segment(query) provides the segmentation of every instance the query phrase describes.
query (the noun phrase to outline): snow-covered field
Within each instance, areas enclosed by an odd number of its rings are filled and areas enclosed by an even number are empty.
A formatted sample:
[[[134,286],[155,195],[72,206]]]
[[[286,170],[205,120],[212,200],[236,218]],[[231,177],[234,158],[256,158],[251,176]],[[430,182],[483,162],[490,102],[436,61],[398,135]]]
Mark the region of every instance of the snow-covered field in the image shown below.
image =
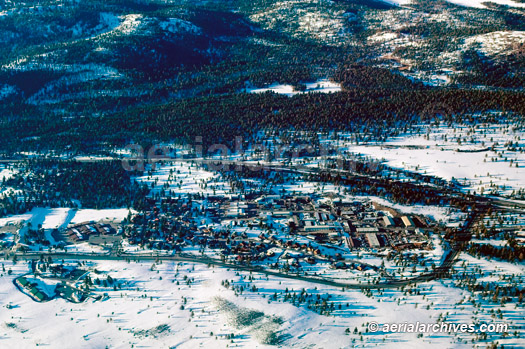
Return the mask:
[[[67,208],[36,208],[24,214],[14,215],[0,219],[0,228],[8,226],[15,226],[19,227],[19,236],[23,237],[30,228],[35,230],[40,228],[44,229],[46,238],[51,244],[57,243],[51,233],[52,229],[64,229],[70,224],[90,221],[112,223],[119,223],[128,216],[130,210],[126,209],[109,209],[101,210],[81,209],[79,210]],[[95,247],[89,246],[88,251],[92,251]],[[36,250],[39,246],[35,245],[34,247]],[[84,247],[88,247],[86,243]]]
[[[437,222],[441,222],[450,226],[457,225],[465,215],[451,208],[438,206],[426,205],[406,205],[394,203],[378,197],[367,197],[367,201],[369,200],[394,209],[405,214],[416,214],[425,216],[431,218]],[[356,197],[357,201],[360,197]]]
[[[97,222],[101,221],[119,223],[128,216],[129,212],[133,213],[135,211],[124,208],[119,209],[103,209],[99,210],[89,209],[85,209],[77,210],[74,216],[71,220],[71,223],[79,223],[89,221],[93,221]]]
[[[381,144],[373,143],[368,143],[348,145],[348,151],[365,155],[377,160],[382,160],[389,166],[435,176],[448,180],[454,179],[467,185],[466,189],[487,194],[492,192],[502,194],[510,194],[515,190],[525,187],[525,157],[523,153],[525,132],[518,125],[508,124],[482,124],[475,127],[460,125],[442,125],[438,127],[432,126],[422,126],[398,137],[392,138]]]
[[[21,222],[30,223],[33,228],[37,228],[40,224],[45,229],[52,229],[64,227],[71,223],[78,223],[90,221],[100,222],[99,221],[119,223],[128,216],[130,210],[126,209],[103,209],[99,210],[89,209],[81,209],[79,210],[67,208],[35,208],[27,213],[19,215],[15,215],[4,218],[0,218],[0,226],[19,223]]]
[[[11,280],[29,271],[25,261],[14,264],[6,260],[3,266],[13,274],[2,273],[0,277],[0,324],[0,347],[31,348],[44,345],[65,348],[98,348],[107,346],[115,348],[144,347],[177,348],[214,347],[270,347],[264,343],[273,338],[280,338],[282,347],[317,347],[330,348],[379,346],[385,348],[462,347],[473,335],[452,333],[424,334],[421,339],[414,333],[366,333],[366,323],[374,321],[380,324],[409,322],[434,323],[447,312],[447,322],[473,322],[476,317],[480,323],[496,322],[488,315],[476,315],[476,308],[468,305],[457,306],[458,302],[469,296],[468,292],[452,288],[448,283],[432,282],[420,286],[420,294],[404,295],[402,291],[390,290],[368,296],[357,290],[343,290],[294,280],[280,280],[276,278],[195,264],[164,261],[160,264],[145,263],[107,262],[87,263],[101,272],[107,273],[121,285],[121,289],[104,288],[99,291],[108,294],[102,301],[89,300],[80,304],[67,303],[64,299],[56,299],[46,303],[37,303],[16,289]],[[307,293],[320,296],[331,295],[330,300],[336,304],[334,316],[327,316],[284,302],[281,298],[271,299],[274,294],[284,294],[285,288],[290,292],[299,292],[304,288]],[[506,345],[519,345],[519,339],[511,337],[499,341]],[[235,286],[236,290],[220,285],[225,280]],[[518,326],[524,321],[518,317],[511,321]],[[239,285],[245,287],[244,293],[238,290]],[[348,327],[350,334],[344,334]]]
[[[7,168],[0,166],[0,182],[4,181],[2,180],[7,180],[13,177],[17,172],[16,170],[9,168]]]
[[[382,1],[393,5],[401,6],[406,5],[407,5],[413,2],[411,1],[413,0],[384,0]]]
[[[231,193],[231,188],[222,178],[219,174],[206,170],[199,166],[187,162],[175,161],[170,165],[161,167],[156,169],[151,176],[144,176],[135,178],[138,182],[148,184],[152,189],[152,194],[162,192],[168,193],[171,191],[177,195],[185,196],[189,194],[195,194],[199,193],[207,195],[223,195]]]
[[[384,42],[394,40],[398,38],[399,36],[399,34],[398,33],[388,32],[383,32],[381,33],[375,34],[371,36],[368,37],[367,40],[373,42]]]
[[[298,91],[294,89],[292,85],[285,85],[276,83],[269,86],[265,88],[250,88],[246,89],[246,92],[251,93],[257,93],[272,92],[289,96],[293,96],[297,94],[307,93],[311,92],[330,93],[337,92],[341,91],[341,87],[339,83],[332,82],[326,79],[321,79],[317,81],[305,84],[306,88],[304,91]]]

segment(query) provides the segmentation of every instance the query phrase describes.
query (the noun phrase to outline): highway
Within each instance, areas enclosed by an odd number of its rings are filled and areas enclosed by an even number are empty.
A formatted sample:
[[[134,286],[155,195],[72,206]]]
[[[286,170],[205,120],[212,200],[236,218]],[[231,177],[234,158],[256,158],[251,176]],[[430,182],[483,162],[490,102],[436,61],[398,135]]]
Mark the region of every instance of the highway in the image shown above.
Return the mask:
[[[258,168],[262,170],[280,172],[299,174],[309,174],[317,176],[322,173],[326,173],[339,176],[343,180],[354,180],[366,183],[371,186],[376,185],[381,186],[386,179],[392,184],[412,189],[424,189],[433,192],[438,196],[459,198],[466,195],[458,189],[454,189],[450,187],[441,187],[435,184],[419,183],[414,180],[408,181],[403,181],[373,176],[335,168],[314,168],[302,165],[282,164],[267,164],[263,163],[258,165],[252,161],[230,160],[205,159],[201,158],[193,159],[183,159],[159,158],[154,160],[158,162],[167,161],[165,162],[173,161],[192,162],[212,166],[218,169],[228,166],[231,171],[237,168]],[[525,202],[512,201],[494,196],[490,197],[472,194],[468,194],[468,199],[479,206],[483,207],[490,206],[498,208],[520,212],[525,212]]]
[[[228,167],[232,170],[245,168],[249,169],[281,172],[299,174],[309,174],[318,176],[322,173],[338,176],[344,181],[355,181],[365,183],[370,186],[375,185],[382,186],[386,180],[392,185],[394,184],[406,189],[424,189],[430,192],[433,192],[436,197],[454,197],[456,198],[465,197],[465,193],[450,187],[442,187],[435,184],[423,183],[419,183],[415,180],[407,181],[396,180],[358,173],[348,170],[333,168],[314,168],[302,165],[294,164],[270,164],[263,162],[258,165],[256,161],[230,160],[198,158],[189,159],[170,157],[157,157],[151,161],[157,164],[165,162],[172,162],[176,161],[180,162],[197,163],[214,167],[219,170]],[[482,206],[490,205],[495,208],[519,212],[525,212],[525,202],[512,201],[494,196],[489,197],[480,195],[468,194],[468,200]],[[61,161],[95,162],[115,160],[116,161],[122,161],[125,159],[114,157],[95,157],[91,158],[87,157],[78,159],[68,159],[57,157],[43,157],[38,160]],[[0,159],[0,163],[18,163],[27,161],[29,159]],[[144,162],[149,161],[144,158]]]
[[[61,252],[15,253],[18,259],[37,259],[42,256],[54,259],[97,260],[120,260],[125,261],[166,260],[214,265],[222,267],[260,273],[281,278],[293,279],[320,284],[351,289],[373,289],[398,288],[406,285],[429,281],[447,276],[450,269],[456,260],[461,251],[461,246],[456,244],[448,253],[441,265],[431,272],[421,274],[412,278],[399,279],[374,284],[362,283],[348,283],[310,275],[286,273],[267,269],[263,267],[229,263],[207,257],[183,254],[172,255],[140,254],[122,254],[118,255],[98,254],[81,254]],[[525,208],[525,203],[518,203],[493,197],[489,198],[481,196],[471,195],[469,197],[476,205],[477,209],[473,210],[460,231],[462,233],[470,234],[470,228],[479,216],[483,215],[489,207],[499,206],[506,209]],[[320,172],[328,172],[339,176],[364,181],[371,185],[386,180],[371,176],[367,176],[337,169],[318,169],[302,166],[284,165],[263,165],[265,170],[319,175]],[[396,184],[413,188],[424,188],[433,191],[436,195],[450,197],[464,195],[460,191],[423,184],[398,181],[390,181]],[[173,161],[198,162],[209,165],[254,166],[253,162],[249,164],[237,161],[222,161],[206,159],[168,159],[155,159],[159,161]],[[4,251],[5,256],[11,252]],[[94,158],[92,161],[101,161]]]
[[[151,253],[149,254],[94,254],[84,253],[50,252],[10,253],[4,250],[4,259],[16,256],[18,260],[46,259],[51,258],[56,261],[62,259],[66,260],[91,261],[155,261],[159,260],[166,261],[173,261],[204,264],[264,274],[270,276],[282,278],[298,280],[313,283],[350,289],[374,289],[399,288],[407,285],[430,281],[447,275],[448,271],[452,266],[460,252],[459,250],[452,250],[442,264],[433,271],[428,273],[421,274],[415,277],[373,284],[363,283],[348,283],[315,276],[310,276],[299,274],[286,273],[267,269],[259,266],[253,266],[229,263],[216,259],[203,256],[199,256],[187,254],[163,255]]]

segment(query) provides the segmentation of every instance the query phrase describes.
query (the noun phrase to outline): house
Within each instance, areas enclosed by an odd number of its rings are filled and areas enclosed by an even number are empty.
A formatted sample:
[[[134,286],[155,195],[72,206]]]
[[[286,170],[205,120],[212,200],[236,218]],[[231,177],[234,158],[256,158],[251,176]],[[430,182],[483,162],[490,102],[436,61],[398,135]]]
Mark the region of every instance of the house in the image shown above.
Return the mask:
[[[392,217],[388,216],[384,215],[386,216],[383,216],[383,222],[385,227],[394,227],[395,225],[395,223]]]
[[[380,247],[380,244],[376,234],[374,233],[367,233],[365,235],[370,247],[375,248]]]
[[[22,288],[26,290],[27,290],[27,294],[37,302],[41,302],[46,301],[48,297],[34,286],[36,284],[31,284],[25,277],[21,277],[17,279],[16,278],[16,283]]]
[[[300,227],[302,226],[302,222],[297,215],[293,215],[292,219],[296,227]]]
[[[272,212],[272,216],[276,218],[287,218],[291,216],[292,214],[292,212],[284,210],[277,210],[279,211],[274,211]]]
[[[415,227],[415,225],[413,221],[410,217],[406,216],[403,216],[402,219],[402,221],[406,228],[411,228]]]
[[[338,231],[341,229],[340,228],[332,224],[333,225],[320,225],[306,226],[304,227],[304,231],[309,233],[317,231]]]
[[[360,234],[366,234],[371,233],[375,234],[379,232],[379,231],[377,227],[358,227],[357,229],[356,227],[356,232]]]
[[[26,287],[30,286],[30,284],[26,278],[25,277],[21,277],[17,279],[17,281],[22,287]]]
[[[348,267],[346,263],[342,262],[339,262],[332,264],[332,268],[337,269],[347,269]]]
[[[46,300],[47,298],[44,294],[34,287],[32,287],[29,291],[31,295],[32,295],[34,299],[40,302],[42,302]]]

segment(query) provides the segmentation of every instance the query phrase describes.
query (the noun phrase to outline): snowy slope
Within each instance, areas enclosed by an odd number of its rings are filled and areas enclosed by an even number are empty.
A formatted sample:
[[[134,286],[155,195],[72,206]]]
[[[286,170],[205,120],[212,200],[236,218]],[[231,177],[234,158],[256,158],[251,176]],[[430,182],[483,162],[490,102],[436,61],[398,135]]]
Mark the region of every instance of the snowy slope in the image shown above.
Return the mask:
[[[13,275],[0,277],[0,305],[4,310],[0,314],[0,347],[10,347],[16,343],[18,348],[31,348],[37,345],[66,348],[96,348],[108,346],[116,348],[142,347],[179,348],[242,346],[240,347],[269,347],[260,342],[273,330],[283,337],[283,347],[305,347],[342,348],[357,343],[389,348],[452,347],[454,338],[445,334],[417,338],[416,334],[404,333],[391,333],[383,343],[383,333],[366,333],[366,323],[373,320],[379,323],[412,321],[434,322],[442,312],[451,311],[450,318],[469,319],[470,311],[453,312],[454,303],[464,297],[464,291],[451,289],[435,281],[424,286],[422,296],[403,298],[401,292],[387,290],[384,295],[370,298],[358,291],[347,291],[291,280],[284,281],[255,274],[253,282],[259,288],[258,292],[245,292],[240,296],[220,285],[222,280],[228,280],[238,285],[245,284],[247,274],[199,265],[165,262],[154,266],[150,263],[103,262],[92,265],[100,271],[107,272],[122,285],[122,290],[105,289],[109,297],[103,301],[72,304],[60,299],[44,303],[36,303],[16,289],[12,282],[13,278],[27,272],[28,268],[24,263],[3,262],[7,268],[13,270]],[[327,317],[287,303],[266,300],[275,292],[282,292],[286,286],[290,290],[306,289],[309,293],[332,294],[335,302],[344,305],[335,317]],[[238,323],[235,315],[219,306],[226,301],[231,303],[235,311],[256,311],[264,313],[263,317],[252,323]],[[345,335],[345,328],[356,329],[363,332],[364,344],[358,334]],[[435,306],[427,310],[424,306],[431,301]],[[234,333],[233,343],[224,336]],[[276,317],[281,319],[277,325],[271,320]],[[168,330],[158,332],[159,325]],[[194,282],[186,283],[187,278],[193,278]],[[395,299],[404,299],[398,305]],[[13,309],[5,309],[8,303]]]
[[[525,8],[525,4],[523,3],[518,2],[510,0],[488,0],[490,1],[482,0],[446,0],[449,2],[458,5],[467,7],[482,8],[486,8],[488,7],[483,4],[486,3],[494,3],[500,5],[508,6],[512,7]]]

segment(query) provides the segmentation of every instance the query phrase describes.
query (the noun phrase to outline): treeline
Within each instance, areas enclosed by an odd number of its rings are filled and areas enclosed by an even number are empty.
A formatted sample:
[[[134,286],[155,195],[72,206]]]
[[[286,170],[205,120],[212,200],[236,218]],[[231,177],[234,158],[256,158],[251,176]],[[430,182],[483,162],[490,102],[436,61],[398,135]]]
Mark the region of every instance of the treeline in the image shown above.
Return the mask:
[[[469,112],[479,112],[491,110],[501,110],[525,115],[525,99],[523,93],[456,90],[373,90],[355,89],[335,94],[312,94],[298,95],[292,98],[274,94],[240,94],[221,96],[215,96],[179,101],[156,106],[131,107],[128,111],[116,114],[102,120],[104,130],[114,130],[113,135],[138,141],[144,139],[179,140],[193,145],[195,136],[202,136],[204,145],[218,143],[230,144],[236,136],[249,136],[262,129],[284,129],[291,128],[309,131],[328,130],[342,130],[362,133],[360,141],[383,140],[390,134],[401,132],[413,123],[422,119],[432,120],[440,113],[447,113],[443,116],[447,122],[462,121],[463,115]]]
[[[77,207],[99,209],[117,207],[133,207],[139,209],[143,208],[145,204],[145,197],[150,192],[146,185],[142,185],[133,180],[132,176],[139,173],[125,171],[119,161],[76,162],[72,161],[38,160],[32,160],[20,167],[19,172],[12,177],[2,182],[2,187],[12,187],[16,192],[0,197],[0,215],[19,214],[30,210],[35,207]]]
[[[503,88],[514,88],[518,89],[525,86],[525,61],[522,57],[523,53],[519,52],[519,48],[517,46],[514,52],[510,52],[508,56],[504,57],[500,57],[496,60],[490,59],[482,54],[474,50],[470,50],[464,53],[462,59],[464,63],[458,67],[468,72],[459,75],[454,78],[455,82],[459,84],[470,85],[481,85],[498,87]]]
[[[499,110],[509,114],[525,115],[525,93],[508,91],[467,90],[455,89],[382,89],[380,84],[377,89],[354,88],[341,93],[327,94],[313,93],[289,97],[272,93],[260,94],[245,94],[241,93],[185,99],[159,104],[121,105],[122,110],[106,111],[101,116],[77,113],[83,117],[58,118],[52,112],[5,119],[0,124],[4,131],[0,143],[0,147],[6,154],[22,150],[43,151],[47,149],[67,149],[85,152],[124,146],[133,141],[146,146],[159,141],[165,141],[194,144],[196,135],[203,137],[203,146],[220,143],[232,146],[236,136],[243,136],[248,142],[258,131],[266,129],[299,129],[307,131],[332,130],[342,130],[356,133],[356,142],[380,141],[405,131],[413,124],[420,121],[432,121],[438,117],[449,123],[471,120],[468,113]],[[108,98],[108,109],[111,104]]]
[[[498,303],[503,306],[509,304],[522,305],[525,290],[520,283],[520,277],[513,274],[511,275],[504,275],[502,281],[507,281],[503,286],[501,281],[479,281],[480,275],[475,272],[466,272],[464,271],[453,274],[452,276],[456,281],[456,285],[478,295],[477,300],[473,298],[468,299],[474,305],[482,306],[487,301],[497,304]],[[500,309],[495,310],[491,308],[489,312],[501,319],[503,314],[502,314]]]
[[[20,71],[16,70],[10,71],[4,71],[0,70],[0,82],[13,86],[21,92],[23,97],[29,97],[48,83],[52,81],[67,75],[66,73],[59,72],[51,70],[42,69],[40,70],[36,70]]]
[[[78,93],[82,96],[54,104],[34,106],[21,101],[6,100],[0,106],[1,149],[7,158],[21,149],[42,152],[52,149],[62,151],[67,148],[73,153],[101,152],[126,145],[133,141],[146,145],[162,141],[193,143],[196,136],[202,136],[204,146],[216,143],[231,144],[237,135],[249,138],[262,129],[292,128],[313,131],[332,129],[356,132],[355,142],[380,141],[403,131],[420,119],[431,120],[436,116],[444,116],[448,122],[462,120],[464,113],[497,110],[525,115],[525,94],[511,91],[497,91],[429,88],[383,68],[372,67],[365,63],[370,54],[365,46],[336,47],[300,39],[271,30],[264,30],[249,21],[248,15],[253,11],[271,6],[275,1],[259,0],[255,3],[243,0],[210,4],[206,10],[191,2],[175,5],[129,1],[92,2],[84,11],[118,10],[122,13],[142,12],[161,21],[173,15],[202,27],[202,35],[144,31],[97,42],[110,51],[94,51],[96,45],[88,39],[69,45],[66,53],[51,44],[45,50],[58,49],[54,63],[98,63],[118,68],[126,75],[124,79],[80,83],[57,87],[56,96]],[[239,94],[243,87],[251,85],[260,86],[277,81],[298,86],[303,82],[329,76],[343,85],[344,93],[299,95],[292,98],[273,94]],[[11,73],[0,77],[30,94],[61,75],[43,70],[29,73]],[[363,1],[358,4],[342,1],[337,4],[353,14],[373,6],[374,2]],[[139,91],[138,95],[118,95],[119,88]],[[107,90],[117,94],[98,96],[97,92]],[[228,12],[234,8],[242,9],[240,13]],[[79,17],[88,16],[76,10]]]
[[[312,181],[327,182],[345,186],[348,193],[352,195],[377,196],[387,199],[393,202],[408,205],[417,204],[434,205],[438,206],[449,205],[462,209],[466,213],[473,203],[468,195],[463,195],[456,198],[450,198],[450,191],[438,189],[429,185],[417,185],[407,182],[397,181],[387,177],[380,177],[373,180],[371,178],[356,176],[347,178],[327,172],[323,172],[318,175],[308,175],[305,179]]]
[[[475,256],[490,257],[513,262],[522,262],[525,258],[525,246],[521,245],[514,244],[505,246],[496,246],[489,244],[474,244],[470,243],[467,249],[468,253]]]
[[[368,66],[364,66],[359,64],[350,64],[348,65],[342,65],[338,68],[333,77],[334,80],[340,82],[343,88],[347,89],[376,89],[397,90],[416,89],[414,88],[425,89],[423,84],[414,82],[400,74],[394,73],[388,69]]]

